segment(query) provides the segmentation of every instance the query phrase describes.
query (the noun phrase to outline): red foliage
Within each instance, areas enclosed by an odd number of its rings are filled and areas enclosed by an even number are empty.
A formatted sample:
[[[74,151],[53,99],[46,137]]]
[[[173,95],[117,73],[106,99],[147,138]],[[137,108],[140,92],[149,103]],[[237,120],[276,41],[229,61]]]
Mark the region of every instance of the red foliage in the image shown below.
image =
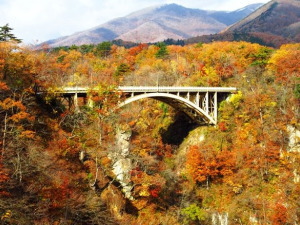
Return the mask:
[[[64,150],[68,149],[69,145],[67,139],[65,138],[62,139],[57,141],[58,148],[62,150]]]
[[[131,177],[135,177],[140,178],[142,177],[142,172],[139,167],[135,167],[137,168],[132,169],[130,172]]]
[[[227,130],[226,123],[224,122],[220,122],[218,125],[220,130],[224,132],[225,131]]]
[[[60,117],[63,118],[70,114],[70,112],[71,111],[67,110],[65,111],[62,113],[61,113]]]
[[[57,185],[53,184],[50,186],[43,188],[42,192],[43,198],[48,199],[51,201],[51,206],[53,209],[56,208],[60,208],[65,206],[65,201],[68,200],[72,192],[71,188],[69,186],[69,179],[66,177],[61,178],[63,179],[62,183]]]
[[[4,188],[4,184],[9,180],[9,177],[7,172],[2,163],[2,158],[0,158],[0,191],[0,196],[8,196],[9,194],[9,193],[3,190],[1,190],[2,189]]]
[[[146,49],[148,46],[147,44],[140,44],[137,46],[133,47],[128,50],[128,53],[131,55],[135,55],[139,54],[142,50]]]
[[[274,208],[274,213],[271,219],[273,225],[282,225],[287,223],[287,209],[283,204],[279,203],[277,203]]]
[[[159,192],[161,191],[161,187],[156,185],[153,185],[149,187],[149,192],[151,196],[155,198],[159,197]]]

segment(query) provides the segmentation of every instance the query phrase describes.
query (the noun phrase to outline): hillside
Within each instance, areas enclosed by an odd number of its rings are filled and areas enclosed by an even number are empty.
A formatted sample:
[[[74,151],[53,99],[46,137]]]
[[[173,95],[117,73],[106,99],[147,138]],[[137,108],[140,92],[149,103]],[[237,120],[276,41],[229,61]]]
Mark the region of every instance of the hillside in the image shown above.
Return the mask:
[[[228,32],[251,33],[261,33],[273,35],[282,37],[296,42],[300,42],[300,2],[297,0],[273,0],[268,3],[244,19],[233,25],[227,29]]]
[[[294,43],[295,41],[284,37],[267,33],[259,32],[252,32],[248,33],[240,32],[235,32],[225,31],[227,32],[223,32],[216,34],[208,35],[204,35],[191,38],[184,40],[184,43],[188,44],[199,43],[211,43],[215,41],[245,41],[253,43],[257,43],[266,46],[277,48],[284,44],[290,43]]]
[[[232,25],[217,34],[205,35],[189,38],[184,42],[189,44],[198,42],[209,43],[215,41],[245,41],[278,48],[283,44],[299,42],[300,32],[300,3],[296,0],[273,0],[266,4],[247,16],[247,17]]]
[[[219,42],[179,46],[151,45],[143,44],[127,49],[117,45],[107,46],[104,53],[95,47],[88,52],[83,48],[64,50],[33,51],[9,42],[0,42],[0,137],[0,224],[57,224],[85,224],[104,225],[129,224],[166,225],[201,224],[205,225],[248,224],[280,225],[300,223],[300,205],[299,199],[300,181],[300,44],[288,44],[276,49],[246,42]],[[239,90],[218,105],[218,124],[214,126],[199,126],[183,113],[162,102],[152,99],[141,99],[122,108],[117,107],[123,94],[115,90],[120,85],[235,87]],[[55,92],[64,86],[77,86],[92,87],[87,98],[78,95],[78,105],[70,99]],[[37,92],[38,88],[49,92]]]
[[[85,31],[78,32],[72,35],[52,40],[47,42],[51,47],[77,45],[96,43],[118,39],[139,43],[145,43],[162,41],[169,38],[176,39],[184,39],[200,35],[216,33],[224,29],[229,25],[235,23],[248,15],[260,6],[262,4],[253,4],[239,10],[230,12],[218,11],[215,12],[196,9],[187,8],[174,4],[165,5],[147,8],[133,13],[125,17],[115,19],[106,23]]]

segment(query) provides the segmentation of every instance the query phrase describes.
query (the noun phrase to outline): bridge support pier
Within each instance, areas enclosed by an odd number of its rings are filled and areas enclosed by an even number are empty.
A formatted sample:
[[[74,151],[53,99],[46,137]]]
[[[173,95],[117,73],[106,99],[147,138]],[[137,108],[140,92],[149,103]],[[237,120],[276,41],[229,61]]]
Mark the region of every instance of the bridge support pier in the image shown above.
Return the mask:
[[[78,100],[78,93],[75,93],[73,98],[75,99],[73,100],[74,102],[75,111],[79,111]]]
[[[218,113],[218,103],[217,92],[215,92],[213,98],[212,107],[213,105],[213,115],[215,116],[213,116],[215,120],[216,121],[217,121]]]
[[[87,95],[86,99],[87,98],[86,106],[90,108],[91,108],[95,107],[95,103],[92,99],[90,95]]]

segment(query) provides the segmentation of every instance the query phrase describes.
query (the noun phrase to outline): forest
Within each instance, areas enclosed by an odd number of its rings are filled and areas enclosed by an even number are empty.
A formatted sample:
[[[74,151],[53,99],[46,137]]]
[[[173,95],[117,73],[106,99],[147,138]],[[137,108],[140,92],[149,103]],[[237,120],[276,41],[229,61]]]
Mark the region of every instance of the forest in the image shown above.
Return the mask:
[[[94,46],[88,45],[51,49],[46,46],[37,50],[12,41],[0,40],[0,224],[43,224],[47,225],[70,224],[91,224],[174,225],[178,224],[202,225],[253,224],[292,225],[300,222],[300,43],[286,44],[276,48],[245,42],[219,42],[190,44],[186,45],[144,44],[126,48],[109,42],[104,42]],[[239,90],[220,103],[217,126],[200,126],[192,122],[188,117],[162,102],[150,99],[141,100],[119,109],[115,107],[120,98],[120,93],[111,91],[122,85],[183,86],[235,87]],[[90,87],[94,108],[81,102],[79,109],[69,107],[55,91],[65,86],[81,86]],[[48,91],[43,95],[36,95],[37,87]]]

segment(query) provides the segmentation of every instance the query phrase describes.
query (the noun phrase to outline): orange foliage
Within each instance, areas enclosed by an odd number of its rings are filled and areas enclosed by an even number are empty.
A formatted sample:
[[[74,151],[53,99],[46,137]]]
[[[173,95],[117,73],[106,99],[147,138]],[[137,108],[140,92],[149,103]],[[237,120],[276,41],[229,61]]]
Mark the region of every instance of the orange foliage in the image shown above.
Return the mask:
[[[193,180],[196,182],[203,182],[207,180],[210,176],[212,176],[216,175],[216,170],[215,172],[213,168],[209,168],[216,163],[214,162],[206,162],[203,156],[200,151],[198,146],[191,146],[187,154],[187,163],[186,161],[188,171],[192,176]]]
[[[20,137],[31,139],[34,139],[36,135],[37,134],[33,131],[27,130],[23,131],[22,130]]]
[[[0,80],[0,90],[6,91],[10,89],[9,88],[5,82],[1,82]]]
[[[192,177],[195,182],[199,182],[201,183],[209,180],[209,179],[213,180],[219,178],[224,179],[230,176],[234,173],[235,169],[235,158],[233,153],[229,151],[221,151],[216,153],[212,147],[213,146],[201,146],[201,147],[192,145],[189,149],[187,156],[186,166],[189,173]]]
[[[140,44],[137,46],[133,47],[128,50],[128,52],[130,55],[134,55],[134,56],[138,54],[143,50],[147,48],[149,46],[146,44]]]
[[[275,71],[276,76],[278,81],[281,82],[289,83],[291,82],[293,77],[300,77],[300,45],[299,43],[297,44],[289,44],[281,46],[280,49],[275,52],[269,61],[269,66],[268,66],[271,70]]]
[[[283,92],[286,84],[295,84],[300,73],[299,44],[287,45],[275,50],[268,63],[268,67],[254,67],[254,63],[264,51],[270,49],[260,45],[243,42],[215,42],[210,44],[182,46],[168,46],[169,56],[163,60],[156,58],[157,46],[140,45],[129,49],[123,47],[113,46],[111,54],[100,59],[91,53],[85,54],[75,50],[31,53],[20,50],[12,52],[12,48],[0,43],[0,75],[2,79],[4,64],[8,69],[10,81],[0,81],[0,112],[1,119],[7,118],[7,133],[1,135],[1,144],[6,146],[5,157],[13,156],[5,166],[10,165],[23,168],[24,190],[32,190],[27,185],[30,161],[26,162],[27,154],[34,154],[34,147],[28,151],[29,139],[34,139],[39,132],[39,125],[48,127],[53,138],[49,142],[45,137],[44,144],[36,141],[35,145],[48,146],[41,158],[54,166],[49,166],[37,176],[44,185],[44,179],[51,180],[43,187],[35,187],[38,198],[42,197],[42,202],[50,201],[51,209],[69,208],[77,213],[77,208],[69,204],[76,191],[77,186],[87,185],[81,190],[85,196],[89,180],[105,179],[97,171],[104,165],[103,174],[109,170],[112,162],[108,157],[99,156],[98,151],[114,149],[114,125],[108,125],[106,118],[120,99],[118,95],[110,96],[112,88],[107,87],[121,81],[114,81],[113,76],[118,65],[128,65],[130,72],[122,74],[123,81],[133,84],[139,83],[144,85],[159,82],[170,85],[181,85],[192,86],[209,85],[236,86],[243,91],[243,98],[238,104],[227,108],[230,113],[225,110],[219,114],[220,122],[217,127],[210,129],[205,139],[199,146],[193,145],[188,149],[186,157],[186,175],[191,177],[194,182],[179,177],[176,173],[180,169],[175,159],[176,152],[172,146],[164,144],[161,140],[161,134],[172,121],[173,113],[164,112],[164,118],[160,118],[162,110],[149,110],[154,105],[146,104],[129,111],[122,119],[133,131],[130,150],[137,166],[130,173],[134,188],[132,192],[133,196],[146,202],[139,210],[137,220],[144,224],[151,222],[158,223],[155,219],[170,212],[168,202],[163,200],[162,189],[165,195],[172,193],[182,195],[166,198],[171,200],[178,220],[179,205],[186,205],[193,201],[205,204],[205,210],[214,211],[223,208],[224,203],[233,202],[224,208],[236,218],[240,219],[237,211],[248,212],[273,205],[267,199],[273,199],[275,190],[283,179],[278,173],[285,174],[286,188],[285,192],[289,193],[294,184],[290,180],[291,174],[299,168],[291,162],[280,158],[280,151],[284,152],[288,146],[286,126],[293,119],[293,125],[298,126],[299,118],[298,105],[289,100],[289,91]],[[46,126],[42,118],[36,121],[30,110],[28,95],[32,96],[33,81],[46,87],[59,87],[63,85],[90,85],[105,84],[99,92],[91,93],[93,101],[99,106],[92,112],[83,108],[76,120],[72,121],[72,112],[65,112],[58,118],[51,118]],[[287,198],[287,202],[280,202],[265,212],[274,225],[284,224],[290,220],[287,206],[296,208],[295,204]],[[5,183],[12,180],[0,159],[0,195],[6,195]],[[80,149],[84,146],[88,156],[81,163],[78,158]],[[206,189],[193,183],[212,182],[209,193],[204,193]],[[60,124],[72,124],[72,134],[60,129]],[[96,139],[95,131],[101,130],[101,147]],[[20,154],[20,166],[15,164],[17,150],[21,148]],[[165,185],[174,182],[177,189],[170,191],[171,187]],[[92,205],[86,197],[82,206]],[[264,202],[254,199],[265,194]],[[274,73],[280,82],[272,82]],[[298,190],[290,198],[298,199]],[[8,148],[22,138],[16,147]],[[92,159],[97,156],[102,159],[96,162]],[[281,98],[281,93],[286,94],[287,98]],[[187,201],[182,194],[191,197]],[[287,114],[282,119],[282,110]],[[157,202],[149,206],[149,201]],[[86,213],[91,208],[83,208]],[[93,122],[100,119],[99,125]],[[157,210],[162,205],[164,210]],[[269,217],[273,209],[274,215]],[[18,90],[15,94],[11,90]],[[53,221],[60,220],[53,217]]]
[[[6,98],[2,103],[0,100],[0,107],[1,107],[5,110],[7,110],[13,107],[17,107],[19,110],[24,111],[26,110],[26,108],[20,101],[16,101],[11,98]]]
[[[34,116],[33,118],[29,113],[22,111],[20,112],[15,114],[10,117],[9,119],[15,122],[20,122],[18,121],[27,120],[32,121],[34,120]]]
[[[225,131],[227,130],[226,123],[224,122],[220,122],[218,125],[220,130],[224,132]]]

